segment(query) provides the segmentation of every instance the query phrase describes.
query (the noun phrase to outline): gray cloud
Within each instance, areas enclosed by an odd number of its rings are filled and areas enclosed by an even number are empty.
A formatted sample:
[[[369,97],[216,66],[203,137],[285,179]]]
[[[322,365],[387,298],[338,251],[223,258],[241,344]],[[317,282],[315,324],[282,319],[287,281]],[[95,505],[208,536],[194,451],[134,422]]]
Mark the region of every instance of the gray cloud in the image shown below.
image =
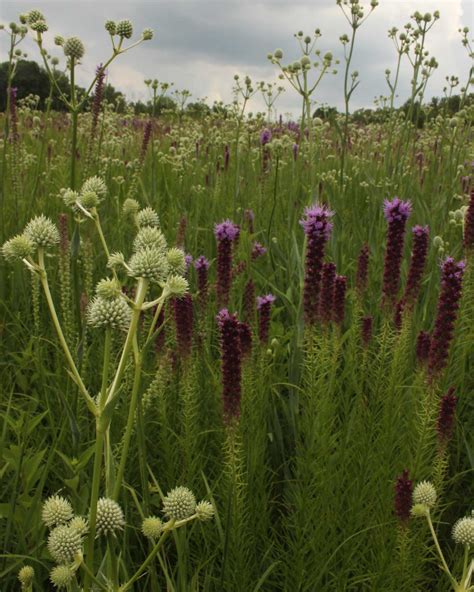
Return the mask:
[[[77,35],[83,39],[87,51],[79,75],[79,83],[86,84],[91,78],[97,64],[104,61],[110,53],[108,36],[102,28],[105,19],[132,18],[136,32],[151,26],[155,31],[155,38],[117,59],[109,69],[109,81],[133,99],[146,98],[144,78],[156,78],[174,82],[176,88],[187,88],[197,97],[230,101],[234,73],[248,74],[255,80],[277,81],[278,69],[267,61],[266,55],[277,47],[282,48],[289,61],[299,58],[298,46],[292,34],[300,28],[308,34],[318,26],[323,34],[318,45],[322,51],[332,51],[336,57],[343,58],[338,38],[344,32],[349,33],[348,26],[334,0],[265,0],[258,2],[251,0],[172,0],[115,2],[111,0],[81,1],[50,0],[36,4],[45,13],[50,27],[48,47],[55,56],[61,54],[51,41],[54,34]],[[461,45],[458,28],[473,25],[473,7],[470,0],[381,0],[380,5],[358,32],[353,67],[359,71],[361,82],[353,97],[352,108],[371,106],[374,97],[387,93],[383,70],[395,67],[396,54],[386,33],[390,27],[403,25],[414,10],[427,11],[440,10],[441,18],[430,33],[427,47],[441,65],[430,83],[428,95],[441,95],[446,75],[457,74],[464,82],[470,64],[467,54]],[[342,106],[342,72],[335,76],[329,76],[322,82],[316,97],[319,102]],[[33,6],[22,0],[1,0],[0,19],[7,23]],[[279,112],[299,113],[300,99],[290,87],[277,103]],[[400,102],[407,97],[409,86],[409,73],[407,62],[400,83]],[[30,57],[38,59],[37,49],[30,39],[24,45]],[[0,51],[6,52],[5,35],[0,35]],[[252,109],[263,108],[261,101],[253,100]]]

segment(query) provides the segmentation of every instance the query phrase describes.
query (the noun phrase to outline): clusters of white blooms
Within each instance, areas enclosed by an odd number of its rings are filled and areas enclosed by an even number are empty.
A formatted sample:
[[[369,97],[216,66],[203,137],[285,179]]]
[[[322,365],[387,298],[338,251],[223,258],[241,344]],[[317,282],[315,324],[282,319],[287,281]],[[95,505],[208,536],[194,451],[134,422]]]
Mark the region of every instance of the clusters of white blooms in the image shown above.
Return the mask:
[[[123,512],[119,504],[111,499],[103,497],[98,500],[97,507],[96,526],[97,534],[100,535],[115,534],[116,530],[121,530],[125,525],[125,520]]]

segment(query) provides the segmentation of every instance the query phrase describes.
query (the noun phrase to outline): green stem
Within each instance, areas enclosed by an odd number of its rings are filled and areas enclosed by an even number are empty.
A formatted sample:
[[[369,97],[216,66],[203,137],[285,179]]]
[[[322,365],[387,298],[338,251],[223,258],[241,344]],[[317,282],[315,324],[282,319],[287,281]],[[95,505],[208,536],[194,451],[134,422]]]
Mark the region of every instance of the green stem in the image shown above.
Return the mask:
[[[427,511],[426,516],[431,533],[434,543],[442,564],[443,569],[449,578],[456,592],[459,589],[457,581],[455,580],[450,571],[441,548],[435,531],[432,523],[431,516],[429,510]]]

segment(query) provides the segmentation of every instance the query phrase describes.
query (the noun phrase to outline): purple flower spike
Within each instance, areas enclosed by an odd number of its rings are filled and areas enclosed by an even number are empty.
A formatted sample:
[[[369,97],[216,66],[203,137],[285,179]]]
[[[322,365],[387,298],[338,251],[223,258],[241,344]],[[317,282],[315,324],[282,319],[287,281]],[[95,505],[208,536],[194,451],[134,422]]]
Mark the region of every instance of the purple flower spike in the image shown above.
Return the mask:
[[[400,279],[400,271],[403,253],[405,230],[406,222],[411,210],[411,206],[409,202],[403,202],[399,198],[395,198],[391,201],[385,200],[384,205],[384,215],[388,222],[388,228],[384,267],[383,286],[382,290],[384,303],[393,305],[396,299],[399,287]]]
[[[413,246],[405,293],[403,298],[404,302],[411,305],[414,304],[419,294],[421,282],[426,262],[429,242],[429,226],[424,227],[417,225],[412,229],[413,237]]]
[[[469,203],[467,211],[465,216],[464,233],[464,248],[468,251],[474,251],[474,188],[471,191]]]
[[[174,313],[176,328],[176,336],[178,344],[178,349],[181,356],[185,357],[189,355],[192,347],[193,331],[193,302],[191,294],[187,293],[183,297],[174,299]]]
[[[426,364],[428,359],[431,341],[431,337],[429,333],[425,331],[420,331],[418,334],[416,344],[416,354],[417,362],[422,365]]]
[[[324,324],[328,324],[331,320],[333,315],[334,297],[334,292],[336,273],[336,265],[331,262],[327,263],[324,263],[322,268],[321,287],[319,306],[319,315],[321,320]]]
[[[264,146],[269,143],[272,139],[272,133],[270,129],[264,129],[260,134],[260,143],[263,147]]]
[[[188,273],[190,267],[193,262],[193,258],[191,254],[186,254],[185,257],[185,272]]]
[[[253,245],[251,255],[252,259],[256,259],[266,254],[267,250],[261,243],[257,242],[256,241]]]
[[[230,220],[228,219],[220,223],[215,224],[214,231],[215,236],[218,241],[225,240],[233,241],[239,236],[240,232],[240,227],[236,225]]]
[[[454,335],[454,328],[458,312],[462,289],[462,282],[465,265],[464,262],[455,262],[452,257],[447,257],[442,265],[441,289],[438,302],[437,315],[431,340],[428,364],[430,375],[432,378],[442,372],[447,364],[450,346]]]
[[[263,344],[267,343],[268,339],[269,330],[270,322],[270,316],[272,303],[277,299],[271,294],[264,295],[266,296],[257,297],[257,306],[259,321],[259,338],[261,343]]]
[[[196,270],[200,270],[203,269],[208,270],[209,266],[210,265],[208,260],[202,255],[201,254],[194,262],[194,266]]]
[[[314,324],[318,315],[319,296],[320,288],[322,267],[326,244],[330,236],[333,226],[330,220],[334,213],[325,206],[314,205],[305,209],[305,216],[300,222],[307,237],[307,243],[305,259],[305,267],[304,292],[303,296],[305,321],[309,324]]]
[[[372,338],[373,328],[373,316],[367,316],[362,318],[361,323],[361,338],[364,348],[368,347]]]
[[[447,392],[442,398],[440,404],[437,421],[437,429],[438,439],[441,445],[446,445],[452,435],[454,425],[455,413],[458,398],[454,395],[455,389],[454,387],[450,387]]]
[[[197,278],[198,292],[199,304],[202,312],[205,308],[207,303],[208,293],[208,275],[209,261],[202,255],[194,261],[194,266],[196,270]]]
[[[409,472],[405,469],[401,475],[397,479],[395,485],[395,494],[394,505],[395,513],[401,524],[405,526],[410,517],[412,504],[413,484],[409,477]]]
[[[232,243],[238,239],[240,232],[240,228],[228,219],[223,222],[215,225],[215,235],[218,242],[217,263],[217,296],[219,305],[225,305],[228,303],[230,290],[232,281]]]
[[[236,314],[232,314],[225,308],[220,311],[216,317],[220,334],[221,356],[222,372],[224,417],[225,421],[229,422],[239,417],[240,413],[241,385],[241,368],[242,360],[241,337],[241,325],[238,320]]]

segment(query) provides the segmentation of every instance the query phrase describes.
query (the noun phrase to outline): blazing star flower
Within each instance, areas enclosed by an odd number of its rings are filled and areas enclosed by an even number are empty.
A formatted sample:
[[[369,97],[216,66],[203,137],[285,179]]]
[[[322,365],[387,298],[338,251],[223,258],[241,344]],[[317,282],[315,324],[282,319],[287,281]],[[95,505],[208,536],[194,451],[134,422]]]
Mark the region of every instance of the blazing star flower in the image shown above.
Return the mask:
[[[474,251],[474,187],[471,191],[469,203],[465,217],[464,228],[464,237],[463,241],[466,251]]]
[[[455,262],[452,257],[448,257],[442,264],[441,290],[439,296],[437,314],[434,328],[431,339],[428,364],[430,375],[432,378],[442,372],[446,365],[448,360],[449,350],[454,334],[454,327],[457,317],[461,295],[463,274],[465,266],[464,262]]]
[[[256,241],[253,245],[251,255],[252,259],[256,259],[266,254],[267,250],[261,243],[257,242]]]
[[[225,307],[218,314],[216,318],[220,334],[221,356],[223,391],[222,390],[224,413],[224,419],[228,422],[239,417],[240,413],[241,385],[241,366],[242,362],[241,333],[240,324],[235,313],[231,315]]]
[[[359,253],[358,260],[356,276],[356,288],[359,295],[362,295],[365,290],[367,286],[368,275],[369,255],[369,248],[366,243],[361,249]]]
[[[194,261],[194,267],[195,267],[197,276],[198,294],[199,303],[201,310],[205,309],[207,303],[208,293],[208,277],[209,261],[202,255]]]
[[[307,243],[305,259],[304,300],[304,309],[305,319],[307,323],[312,324],[316,321],[318,315],[319,295],[320,288],[322,267],[326,244],[330,236],[333,226],[330,220],[334,213],[325,206],[314,205],[305,209],[305,217],[299,222],[303,228],[307,238]]]
[[[263,147],[264,146],[269,143],[272,139],[272,133],[270,129],[264,129],[260,134],[260,143]]]
[[[333,315],[334,295],[334,290],[336,274],[336,267],[334,263],[331,262],[323,264],[321,278],[321,288],[319,304],[319,317],[324,324],[328,324],[331,320]]]
[[[407,304],[413,304],[416,300],[419,293],[423,272],[425,267],[428,250],[429,238],[429,230],[428,226],[421,226],[417,225],[412,229],[413,237],[413,246],[407,282],[403,299]]]
[[[431,342],[431,337],[429,333],[421,330],[418,334],[416,344],[416,358],[418,363],[423,365],[427,362],[429,355],[430,346]]]
[[[388,223],[388,229],[384,268],[383,285],[382,291],[384,303],[393,304],[396,299],[399,287],[400,279],[400,271],[403,253],[405,230],[406,223],[411,211],[411,203],[402,201],[398,198],[394,198],[392,201],[384,200],[384,215]]]
[[[256,298],[259,321],[259,339],[262,344],[267,343],[270,323],[270,316],[272,303],[277,299],[272,294],[268,294],[264,296],[258,297]]]
[[[228,302],[231,285],[232,277],[232,244],[238,239],[240,232],[240,228],[228,219],[220,223],[215,225],[214,232],[218,244],[217,255],[217,293],[218,303],[225,306]]]
[[[409,472],[405,469],[397,478],[395,485],[395,492],[394,505],[395,513],[401,524],[405,526],[410,517],[412,504],[413,490],[413,484],[409,477]]]
[[[449,441],[452,435],[454,425],[455,413],[458,398],[454,395],[455,389],[454,387],[450,387],[445,395],[441,398],[437,421],[437,433],[439,442],[444,445]]]
[[[191,294],[187,293],[182,298],[176,298],[173,300],[174,310],[174,314],[176,329],[176,335],[179,351],[182,356],[186,356],[190,354],[192,345],[193,331],[193,303]]]
[[[372,338],[373,318],[372,316],[366,316],[361,319],[361,338],[364,348],[367,348]]]

